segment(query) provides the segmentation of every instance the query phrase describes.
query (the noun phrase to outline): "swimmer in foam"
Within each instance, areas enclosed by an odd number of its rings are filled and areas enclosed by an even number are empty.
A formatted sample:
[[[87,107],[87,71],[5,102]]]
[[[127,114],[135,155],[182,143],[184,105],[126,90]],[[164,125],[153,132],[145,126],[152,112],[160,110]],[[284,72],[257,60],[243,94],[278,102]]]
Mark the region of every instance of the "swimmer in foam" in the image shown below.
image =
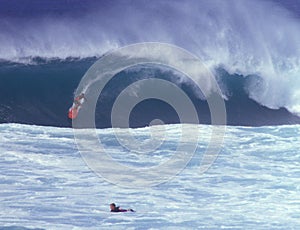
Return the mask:
[[[116,203],[111,203],[110,206],[110,212],[136,212],[132,209],[121,209],[118,205],[118,207],[114,204]]]

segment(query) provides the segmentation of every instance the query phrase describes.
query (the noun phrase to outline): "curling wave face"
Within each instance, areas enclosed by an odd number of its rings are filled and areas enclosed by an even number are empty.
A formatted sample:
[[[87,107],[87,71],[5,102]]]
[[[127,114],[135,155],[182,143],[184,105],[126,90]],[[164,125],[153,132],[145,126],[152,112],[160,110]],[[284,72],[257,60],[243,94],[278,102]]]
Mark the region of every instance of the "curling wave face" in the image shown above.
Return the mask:
[[[69,108],[72,104],[75,90],[85,72],[96,60],[96,58],[89,59],[69,60],[58,60],[46,61],[39,60],[39,64],[32,65],[28,65],[13,63],[1,63],[0,68],[0,123],[22,123],[40,125],[46,125],[64,127],[71,127],[71,120],[68,119],[67,114]],[[186,93],[194,104],[199,116],[200,123],[206,124],[210,124],[210,112],[206,101],[201,91],[192,80],[169,69],[157,68],[153,66],[142,65],[120,72],[108,82],[98,99],[96,111],[96,124],[98,128],[111,127],[111,113],[114,102],[120,93],[131,84],[142,79],[157,78],[167,80],[174,83]],[[278,110],[271,109],[261,105],[250,98],[246,87],[252,79],[259,78],[256,76],[245,76],[234,74],[230,74],[225,70],[220,68],[215,70],[215,74],[223,93],[226,97],[225,101],[227,116],[227,123],[230,125],[250,125],[248,126],[291,124],[300,123],[300,118],[294,115],[283,108]],[[162,101],[155,99],[149,99],[139,103],[132,111],[130,115],[130,127],[141,127],[148,126],[154,119],[160,119],[167,124],[179,122],[179,118],[174,108]],[[131,91],[131,95],[137,92]],[[83,113],[85,108],[83,105],[82,109]]]

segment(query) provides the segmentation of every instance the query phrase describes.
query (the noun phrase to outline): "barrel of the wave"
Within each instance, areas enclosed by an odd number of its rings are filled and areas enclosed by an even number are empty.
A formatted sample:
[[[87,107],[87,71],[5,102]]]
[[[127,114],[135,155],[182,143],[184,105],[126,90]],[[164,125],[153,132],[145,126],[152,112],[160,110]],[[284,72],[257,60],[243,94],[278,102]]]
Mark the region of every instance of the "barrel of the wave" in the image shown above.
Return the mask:
[[[69,109],[68,116],[71,119],[75,119],[78,115],[79,111],[81,108],[86,99],[83,92],[79,96],[75,97],[72,107]]]

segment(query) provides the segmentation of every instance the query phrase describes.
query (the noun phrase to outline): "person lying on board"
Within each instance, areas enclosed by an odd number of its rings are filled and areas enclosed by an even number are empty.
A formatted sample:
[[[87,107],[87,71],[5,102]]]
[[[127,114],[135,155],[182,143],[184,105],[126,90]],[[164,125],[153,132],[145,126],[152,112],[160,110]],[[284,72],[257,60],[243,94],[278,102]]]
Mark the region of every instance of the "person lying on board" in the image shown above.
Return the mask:
[[[116,206],[115,203],[111,203],[110,206],[110,212],[126,212],[130,211],[131,212],[136,212],[132,209],[121,209],[121,208]]]

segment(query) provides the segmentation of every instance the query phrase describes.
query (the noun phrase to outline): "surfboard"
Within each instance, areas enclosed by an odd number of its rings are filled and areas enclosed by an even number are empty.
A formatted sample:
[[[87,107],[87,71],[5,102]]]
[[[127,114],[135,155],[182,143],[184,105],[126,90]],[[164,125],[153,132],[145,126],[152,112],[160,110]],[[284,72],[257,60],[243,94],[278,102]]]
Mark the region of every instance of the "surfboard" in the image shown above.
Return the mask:
[[[79,110],[74,107],[72,107],[69,109],[68,116],[70,119],[74,119],[78,116],[78,112]]]

